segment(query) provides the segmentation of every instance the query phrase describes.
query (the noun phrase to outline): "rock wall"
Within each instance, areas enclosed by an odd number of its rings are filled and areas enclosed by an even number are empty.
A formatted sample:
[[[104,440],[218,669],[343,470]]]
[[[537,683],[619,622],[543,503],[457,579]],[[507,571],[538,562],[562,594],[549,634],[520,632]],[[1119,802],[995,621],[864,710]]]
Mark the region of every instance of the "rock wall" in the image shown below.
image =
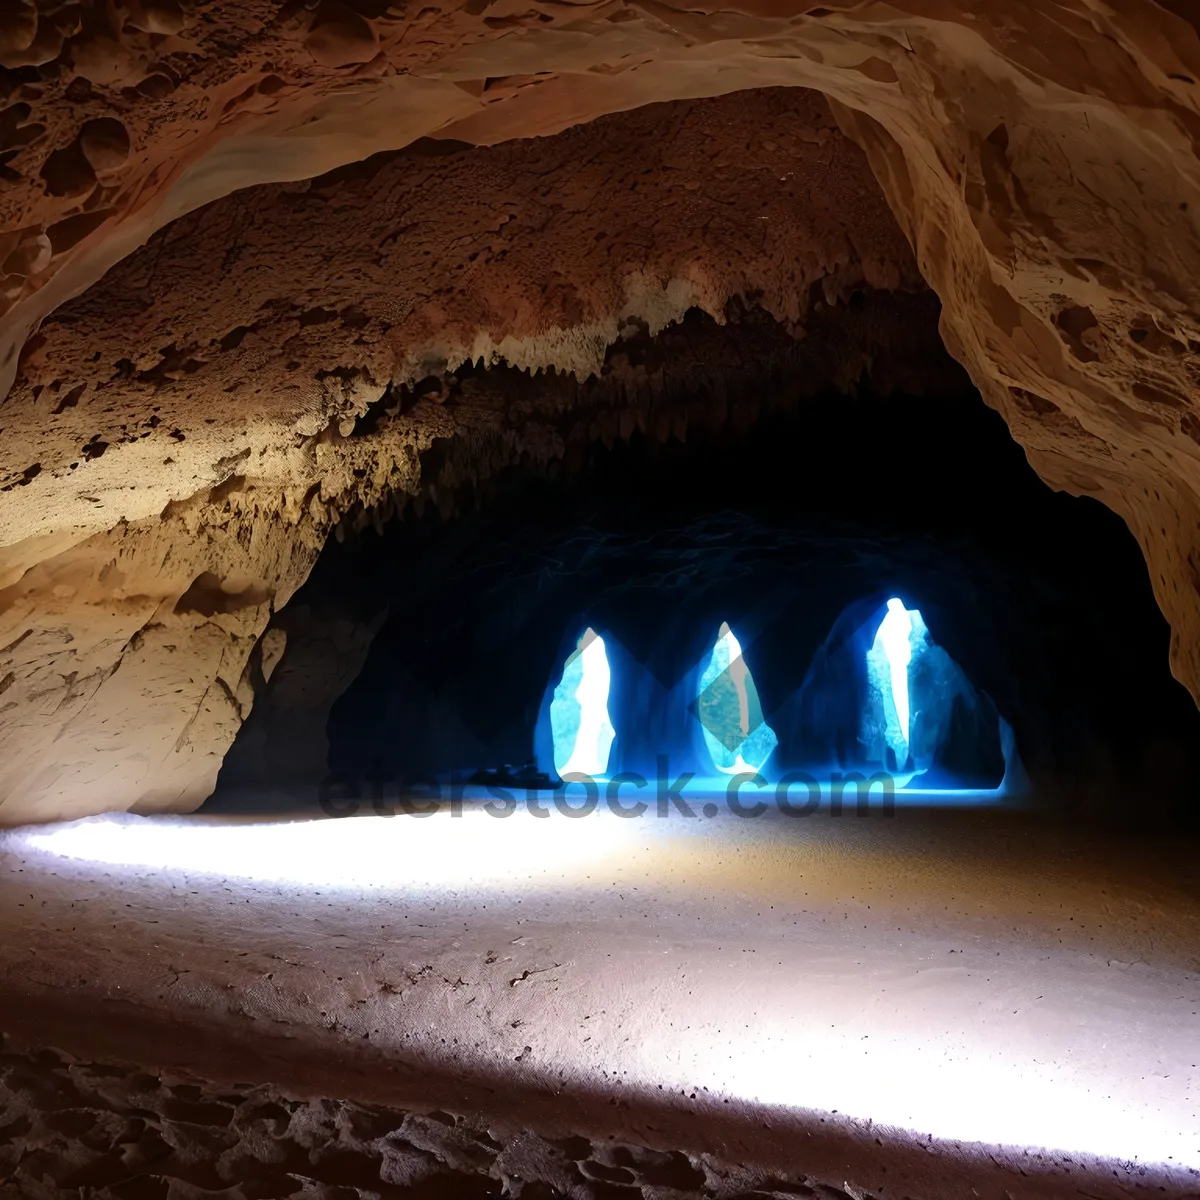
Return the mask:
[[[1001,7],[964,0],[802,3],[750,0],[734,13],[658,2],[391,7],[378,0],[313,5],[125,0],[112,6],[9,0],[0,37],[0,140],[4,380],[23,379],[0,409],[5,459],[0,531],[11,638],[26,638],[0,669],[7,725],[56,742],[55,754],[84,762],[96,720],[78,717],[77,681],[100,679],[144,620],[176,630],[179,589],[194,566],[222,580],[222,595],[284,599],[302,577],[329,524],[329,501],[359,487],[336,433],[395,380],[476,350],[530,366],[583,367],[626,314],[661,323],[694,302],[718,311],[724,288],[754,286],[799,321],[804,282],[870,270],[897,257],[875,245],[847,255],[845,231],[871,226],[874,197],[863,180],[828,209],[843,225],[836,254],[804,244],[794,280],[776,271],[801,205],[774,215],[754,210],[767,188],[789,188],[787,146],[728,115],[702,179],[671,159],[671,127],[621,144],[628,174],[619,198],[574,161],[523,161],[515,209],[549,187],[597,234],[624,230],[632,252],[611,254],[589,299],[528,291],[514,309],[440,312],[437,297],[396,275],[386,317],[397,338],[343,361],[343,329],[359,317],[327,302],[339,274],[326,253],[319,286],[276,290],[278,324],[188,328],[167,319],[175,255],[237,266],[241,222],[258,219],[254,200],[226,204],[224,241],[187,240],[177,228],[140,255],[124,301],[109,317],[127,348],[118,359],[86,329],[67,355],[60,320],[25,339],[46,316],[169,221],[241,186],[303,177],[429,136],[483,144],[555,132],[600,115],[652,103],[771,86],[814,87],[828,96],[841,129],[859,144],[943,309],[943,336],[1051,485],[1097,496],[1125,517],[1144,548],[1158,598],[1174,629],[1173,669],[1200,693],[1200,418],[1193,396],[1197,348],[1200,40],[1184,6],[1139,0],[1026,0]],[[22,748],[2,787],[4,818],[191,798],[206,786],[191,768],[161,793],[161,739],[125,748],[146,783],[98,790],[87,772],[65,798],[43,753]],[[207,378],[189,344],[261,333],[264,357],[284,338],[333,338],[295,392],[254,391],[254,373]],[[267,606],[245,602],[227,616],[239,641],[177,689],[136,681],[134,708],[176,694],[210,703],[216,677],[235,695]],[[516,231],[501,195],[490,189],[449,243],[432,248],[427,259],[471,277],[484,231],[496,249],[474,270],[491,275]],[[86,366],[94,360],[176,393],[174,376],[194,376],[188,420],[214,426],[203,439],[114,389],[103,400]],[[169,502],[201,503],[213,487],[238,515],[184,547],[158,516]],[[671,189],[670,254],[650,253],[624,208],[641,187]],[[119,556],[139,610],[102,639],[79,638],[71,605],[102,626],[128,599],[98,577]],[[676,243],[678,218],[720,162],[728,188],[716,209]],[[40,642],[47,621],[20,613],[58,610],[84,670]],[[270,276],[280,244],[301,241],[286,200],[257,273]],[[801,173],[795,197],[819,211],[833,193],[827,176]],[[73,414],[91,427],[66,459],[52,418]],[[155,577],[168,541],[188,564],[164,583]],[[230,462],[241,430],[268,468]],[[465,201],[425,181],[429,202],[454,215]],[[159,425],[184,434],[179,454],[160,454]],[[160,317],[129,322],[129,305],[143,296]],[[262,480],[252,499],[233,499],[235,478]],[[550,250],[534,217],[526,235],[530,253]],[[751,234],[765,230],[756,264],[744,262]],[[121,712],[88,683],[109,723]],[[100,432],[105,423],[127,426],[118,444]],[[413,334],[420,321],[454,336]]]
[[[263,636],[263,644],[278,652],[277,671],[264,670],[255,688],[255,705],[224,761],[218,793],[230,809],[252,796],[257,802],[280,796],[286,804],[293,782],[323,778],[327,774],[328,740],[327,723],[331,707],[359,674],[377,632],[387,617],[387,607],[362,613],[356,595],[345,608],[297,602],[288,605]],[[263,694],[271,696],[272,704],[262,704]]]

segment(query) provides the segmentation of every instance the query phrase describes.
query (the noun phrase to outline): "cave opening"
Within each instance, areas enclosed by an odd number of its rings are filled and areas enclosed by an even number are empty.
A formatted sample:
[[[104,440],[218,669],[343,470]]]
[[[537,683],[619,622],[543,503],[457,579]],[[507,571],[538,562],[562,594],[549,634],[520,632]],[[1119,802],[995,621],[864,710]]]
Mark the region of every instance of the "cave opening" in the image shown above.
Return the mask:
[[[1190,821],[1200,717],[1167,666],[1169,631],[1155,603],[1139,549],[1121,520],[1094,501],[1051,491],[1035,474],[1003,424],[941,350],[881,360],[844,389],[812,376],[804,359],[762,355],[731,371],[720,355],[731,339],[777,339],[813,352],[751,308],[720,325],[697,311],[658,337],[636,330],[608,359],[667,362],[672,338],[688,348],[669,389],[633,397],[634,414],[616,434],[595,418],[546,461],[519,455],[490,472],[464,468],[461,445],[434,443],[422,493],[355,516],[325,549],[308,583],[276,619],[288,646],[227,758],[209,812],[309,807],[323,786],[363,801],[428,786],[556,788],[563,773],[597,778],[690,772],[715,791],[732,775],[773,783],[791,771],[858,780],[880,776],[914,803],[1025,801],[1076,817],[1156,826]],[[459,370],[455,388],[489,387],[527,398],[561,387],[561,378],[498,367]]]

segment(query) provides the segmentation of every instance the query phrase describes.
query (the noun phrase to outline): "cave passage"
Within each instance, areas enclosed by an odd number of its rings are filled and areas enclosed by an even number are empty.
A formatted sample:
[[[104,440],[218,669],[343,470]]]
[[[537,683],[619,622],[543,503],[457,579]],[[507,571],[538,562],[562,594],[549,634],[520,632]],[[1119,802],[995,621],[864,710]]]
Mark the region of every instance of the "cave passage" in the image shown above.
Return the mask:
[[[1200,872],[1200,295],[1200,5],[1163,0],[888,5],[704,6],[459,3],[0,0],[0,507],[0,1196],[590,1199],[1200,1197]]]
[[[796,402],[784,374],[769,391],[730,400],[726,419],[663,437],[638,430],[606,447],[598,438],[544,470],[514,466],[462,493],[450,520],[429,508],[329,544],[306,586],[282,614],[289,650],[228,756],[211,812],[256,806],[268,791],[311,798],[319,781],[350,781],[355,795],[447,781],[553,789],[565,773],[598,778],[687,772],[721,790],[732,775],[774,782],[789,772],[874,780],[913,796],[1023,797],[1072,815],[1153,824],[1187,821],[1197,778],[1200,716],[1168,668],[1168,628],[1155,604],[1139,549],[1121,521],[1096,502],[1053,492],[1037,478],[1003,424],[962,377],[929,395],[875,387],[864,377],[853,395],[819,393]],[[688,390],[685,412],[711,411],[712,386]]]

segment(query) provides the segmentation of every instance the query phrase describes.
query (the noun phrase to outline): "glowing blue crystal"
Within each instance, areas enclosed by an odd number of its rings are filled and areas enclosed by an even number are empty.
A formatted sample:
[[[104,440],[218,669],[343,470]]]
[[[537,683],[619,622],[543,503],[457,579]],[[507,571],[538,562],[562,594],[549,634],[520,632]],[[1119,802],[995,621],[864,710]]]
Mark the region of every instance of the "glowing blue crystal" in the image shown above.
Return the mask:
[[[910,698],[910,666],[926,646],[927,630],[919,610],[907,610],[899,598],[891,598],[887,603],[887,611],[879,626],[867,658],[868,678],[872,693],[882,708],[884,742],[893,752],[896,770],[903,770],[910,757],[913,715]]]
[[[709,753],[717,770],[726,774],[758,773],[778,743],[775,733],[765,722],[753,678],[743,657],[741,646],[727,623],[722,623],[709,663],[700,678],[697,711]]]
[[[611,673],[603,640],[590,626],[580,638],[576,649],[566,661],[561,680],[555,688],[550,707],[554,767],[560,778],[583,775],[594,779],[603,776],[607,769],[615,732],[611,723],[607,706],[611,680]]]

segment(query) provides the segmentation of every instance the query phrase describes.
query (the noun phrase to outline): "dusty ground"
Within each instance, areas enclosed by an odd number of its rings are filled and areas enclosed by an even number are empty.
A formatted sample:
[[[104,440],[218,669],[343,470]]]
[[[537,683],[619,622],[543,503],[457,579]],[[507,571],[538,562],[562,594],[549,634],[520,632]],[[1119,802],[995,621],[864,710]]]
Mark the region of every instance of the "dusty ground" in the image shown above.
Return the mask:
[[[293,823],[126,817],[6,833],[0,898],[7,1159],[12,1194],[37,1194],[28,1179],[156,1175],[238,1195],[271,1195],[284,1174],[390,1194],[630,1196],[731,1195],[1105,1197],[1199,1194],[1200,885],[1191,848],[1108,842],[1004,812],[742,819],[490,816],[467,813]],[[51,1044],[83,1064],[26,1053]],[[418,1190],[396,1194],[403,1172]],[[97,1064],[141,1063],[144,1073]]]

